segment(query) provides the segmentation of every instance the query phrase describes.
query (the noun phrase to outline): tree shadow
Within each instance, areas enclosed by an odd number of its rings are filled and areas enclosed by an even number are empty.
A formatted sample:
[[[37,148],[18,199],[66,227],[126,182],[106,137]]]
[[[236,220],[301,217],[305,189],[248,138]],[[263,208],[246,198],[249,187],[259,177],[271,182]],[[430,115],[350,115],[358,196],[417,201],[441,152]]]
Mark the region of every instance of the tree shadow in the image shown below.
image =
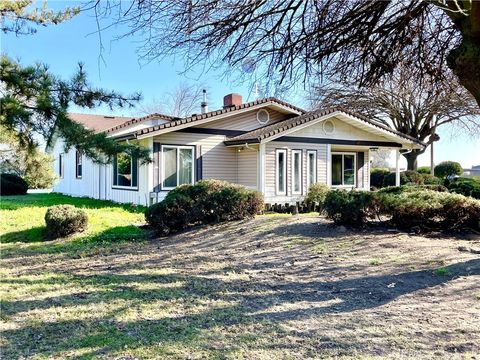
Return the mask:
[[[40,242],[43,237],[43,233],[45,229],[45,226],[39,226],[31,228],[23,230],[11,232],[0,235],[0,243],[13,243],[17,242],[24,243],[31,243]]]

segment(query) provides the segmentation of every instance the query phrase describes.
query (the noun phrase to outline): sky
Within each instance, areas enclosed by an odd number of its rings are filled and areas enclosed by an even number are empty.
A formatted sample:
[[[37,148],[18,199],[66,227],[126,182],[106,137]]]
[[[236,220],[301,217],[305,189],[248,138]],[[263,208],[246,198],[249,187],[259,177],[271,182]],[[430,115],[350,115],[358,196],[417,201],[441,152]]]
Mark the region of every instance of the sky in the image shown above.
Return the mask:
[[[247,81],[242,83],[236,80],[242,69],[228,69],[204,71],[203,66],[198,66],[186,72],[182,61],[178,58],[169,58],[145,64],[140,61],[137,52],[139,38],[125,38],[117,41],[113,38],[126,29],[118,28],[102,31],[102,39],[104,50],[100,59],[100,43],[94,13],[85,12],[59,25],[38,28],[37,34],[17,36],[3,33],[0,36],[0,48],[2,53],[19,60],[25,65],[37,62],[48,64],[52,73],[67,79],[74,73],[78,62],[82,62],[91,83],[97,86],[127,94],[141,91],[145,105],[162,98],[165,93],[172,91],[181,83],[194,85],[199,84],[205,85],[208,92],[209,110],[221,108],[224,95],[234,92],[242,94],[244,101],[254,100],[253,85]],[[447,160],[459,161],[465,169],[480,164],[480,135],[475,137],[455,132],[448,128],[439,129],[440,141],[435,144],[435,163]],[[76,109],[71,110],[79,112],[136,116],[136,109],[120,109],[112,111],[103,107],[92,110]],[[306,106],[308,94],[300,88],[283,100],[301,107]],[[67,6],[75,6],[76,2],[48,1],[49,6],[54,9],[61,9]],[[419,166],[430,165],[430,150],[419,157]],[[401,167],[406,167],[406,161],[402,159]],[[230,78],[224,74],[231,74]]]

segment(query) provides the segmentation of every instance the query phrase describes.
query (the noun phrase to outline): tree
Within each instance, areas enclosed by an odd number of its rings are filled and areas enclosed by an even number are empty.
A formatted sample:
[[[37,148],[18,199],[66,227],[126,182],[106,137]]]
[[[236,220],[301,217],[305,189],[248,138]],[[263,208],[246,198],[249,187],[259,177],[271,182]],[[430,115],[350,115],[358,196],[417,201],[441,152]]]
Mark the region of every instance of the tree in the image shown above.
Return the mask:
[[[317,86],[314,95],[316,107],[341,106],[355,111],[385,124],[420,141],[430,144],[438,140],[437,129],[447,125],[454,126],[457,131],[463,130],[471,134],[480,134],[480,110],[470,93],[460,86],[459,87],[454,74],[446,73],[442,81],[436,81],[431,77],[423,77],[420,81],[415,71],[407,67],[397,69],[392,77],[373,86],[358,89],[353,83],[344,82]],[[414,150],[403,155],[407,160],[409,170],[415,170],[417,166],[417,159],[419,155],[425,152],[426,148]]]
[[[86,74],[81,64],[72,78],[66,81],[56,77],[51,73],[46,65],[23,66],[5,56],[0,57],[0,73],[1,79],[0,94],[0,125],[15,135],[16,140],[21,147],[31,151],[37,147],[35,136],[41,136],[46,141],[47,147],[52,146],[58,136],[63,138],[66,150],[74,147],[96,162],[109,162],[116,153],[125,152],[144,161],[149,161],[149,150],[131,143],[120,143],[111,138],[107,138],[105,133],[96,133],[71,120],[68,115],[68,107],[72,104],[82,107],[91,108],[104,104],[113,107],[133,106],[134,102],[139,100],[140,94],[124,96],[115,92],[93,87],[87,82]]]
[[[200,105],[203,99],[203,92],[204,86],[200,85],[192,85],[185,83],[179,85],[172,91],[167,92],[163,95],[161,100],[156,99],[152,102],[138,106],[138,110],[146,114],[159,113],[164,113],[176,117],[186,117],[196,113],[200,112]]]
[[[459,78],[462,85],[470,91],[480,106],[480,1],[465,0],[382,1],[352,0],[348,1],[328,0],[313,1],[299,0],[230,1],[210,0],[194,2],[190,0],[133,1],[126,6],[121,0],[93,1],[98,18],[115,16],[115,23],[129,26],[129,30],[119,37],[135,35],[143,36],[144,41],[139,50],[140,56],[148,61],[172,54],[180,55],[189,65],[209,60],[211,64],[220,60],[233,67],[239,67],[247,60],[252,61],[269,79],[278,75],[281,80],[299,80],[306,82],[319,75],[323,77],[339,76],[362,86],[372,84],[393,73],[399,63],[417,68],[419,76],[442,78],[448,65]]]
[[[24,179],[27,183],[29,189],[46,189],[52,187],[56,177],[52,164],[53,157],[44,153],[37,148],[29,150],[21,147],[16,140],[16,135],[0,126],[0,143],[3,145],[0,151],[0,173],[13,173]]]
[[[68,7],[61,11],[56,12],[47,8],[47,3],[45,0],[41,8],[33,7],[34,0],[0,0],[1,31],[5,33],[14,33],[17,35],[35,34],[36,30],[34,26],[45,26],[53,24],[57,24],[70,19],[79,13],[80,9],[77,7]]]
[[[438,177],[442,178],[446,178],[453,175],[462,175],[463,173],[463,169],[460,163],[452,161],[445,161],[435,166],[434,171],[435,176]]]

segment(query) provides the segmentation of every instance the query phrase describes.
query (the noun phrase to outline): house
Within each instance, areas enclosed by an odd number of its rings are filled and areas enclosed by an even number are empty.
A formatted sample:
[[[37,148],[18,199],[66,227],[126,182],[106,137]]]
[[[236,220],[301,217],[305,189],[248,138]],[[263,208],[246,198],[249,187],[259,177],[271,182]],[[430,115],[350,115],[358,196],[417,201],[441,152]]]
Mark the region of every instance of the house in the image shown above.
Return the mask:
[[[480,165],[475,165],[477,166],[472,166],[471,169],[464,169],[463,177],[464,176],[480,176]]]
[[[202,105],[202,113],[180,118],[157,114],[136,118],[75,114],[70,114],[72,119],[96,131],[102,131],[119,141],[137,142],[151,151],[153,161],[148,164],[141,164],[125,154],[118,154],[111,165],[96,164],[73,148],[65,154],[61,138],[53,149],[59,180],[53,191],[76,196],[83,196],[120,202],[147,205],[162,200],[170,190],[180,184],[193,183],[201,179],[219,179],[244,185],[262,192],[267,203],[291,203],[301,200],[312,183],[323,183],[335,188],[354,188],[369,191],[370,151],[380,148],[395,149],[397,158],[397,183],[399,183],[399,170],[398,163],[400,152],[423,147],[423,143],[373,120],[355,114],[345,109],[331,108],[308,112],[284,101],[271,97],[243,103],[240,94],[225,95],[223,109],[208,112],[206,101]]]

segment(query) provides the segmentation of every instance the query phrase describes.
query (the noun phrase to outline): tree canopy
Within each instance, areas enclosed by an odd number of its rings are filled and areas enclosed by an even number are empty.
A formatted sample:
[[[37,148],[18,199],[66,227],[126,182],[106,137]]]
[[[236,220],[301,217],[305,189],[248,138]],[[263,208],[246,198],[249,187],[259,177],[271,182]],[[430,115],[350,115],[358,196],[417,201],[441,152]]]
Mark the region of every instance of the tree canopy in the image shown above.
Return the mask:
[[[115,92],[93,87],[88,83],[86,74],[81,64],[70,80],[63,80],[53,75],[45,64],[37,64],[30,66],[24,66],[6,56],[1,56],[0,63],[1,88],[0,109],[0,125],[14,134],[20,145],[24,148],[34,149],[36,145],[36,137],[41,136],[45,141],[48,147],[53,145],[58,136],[63,138],[66,149],[74,147],[93,160],[99,162],[110,161],[115,154],[122,152],[128,153],[144,161],[149,161],[149,150],[134,144],[120,143],[102,133],[96,133],[73,121],[69,118],[68,111],[69,106],[73,104],[86,108],[93,108],[102,104],[107,105],[111,108],[118,107],[131,106],[140,99],[140,94],[125,96]]]

